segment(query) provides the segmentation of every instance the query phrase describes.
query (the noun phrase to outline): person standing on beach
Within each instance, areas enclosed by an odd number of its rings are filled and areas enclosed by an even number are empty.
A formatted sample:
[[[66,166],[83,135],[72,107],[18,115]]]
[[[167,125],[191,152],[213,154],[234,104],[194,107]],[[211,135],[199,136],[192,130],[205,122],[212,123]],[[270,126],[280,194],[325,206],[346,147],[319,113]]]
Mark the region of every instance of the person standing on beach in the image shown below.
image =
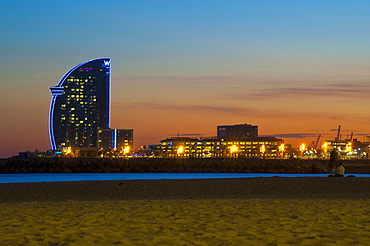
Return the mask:
[[[333,148],[332,152],[330,153],[329,168],[331,169],[331,173],[330,176],[334,176],[337,168],[338,158],[338,154],[336,148]]]

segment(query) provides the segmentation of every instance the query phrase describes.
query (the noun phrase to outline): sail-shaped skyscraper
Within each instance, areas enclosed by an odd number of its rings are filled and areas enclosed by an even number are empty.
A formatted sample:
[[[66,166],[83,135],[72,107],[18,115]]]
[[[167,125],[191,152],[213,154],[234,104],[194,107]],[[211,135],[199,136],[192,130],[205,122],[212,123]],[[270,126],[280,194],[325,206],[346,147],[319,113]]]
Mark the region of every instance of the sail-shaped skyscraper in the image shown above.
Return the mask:
[[[52,150],[56,150],[65,147],[98,147],[98,129],[110,129],[110,109],[111,67],[111,62],[110,58],[104,57],[87,61],[76,66],[71,69],[64,75],[56,86],[50,88],[52,95],[49,114],[49,129],[50,141]]]

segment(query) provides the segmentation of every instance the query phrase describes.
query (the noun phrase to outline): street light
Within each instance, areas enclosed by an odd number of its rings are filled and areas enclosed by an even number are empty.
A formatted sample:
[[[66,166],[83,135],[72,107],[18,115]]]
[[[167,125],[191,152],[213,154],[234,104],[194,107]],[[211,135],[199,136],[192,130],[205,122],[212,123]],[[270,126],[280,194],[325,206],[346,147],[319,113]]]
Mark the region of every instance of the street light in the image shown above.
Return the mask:
[[[180,155],[184,153],[184,146],[179,146],[177,149],[177,155]]]
[[[232,145],[230,148],[230,153],[232,154],[238,152],[238,146],[236,145]]]
[[[284,157],[284,153],[283,153],[285,149],[285,145],[283,144],[282,143],[279,147],[279,150],[282,154],[282,159]]]
[[[123,154],[125,155],[129,153],[130,151],[130,146],[126,146],[123,150]]]
[[[346,150],[349,152],[353,151],[352,150],[352,142],[349,142],[346,146]]]
[[[306,151],[306,146],[303,142],[300,146],[300,148],[299,148],[303,159],[304,152]]]
[[[264,144],[260,146],[260,151],[263,155],[266,151],[266,146]]]

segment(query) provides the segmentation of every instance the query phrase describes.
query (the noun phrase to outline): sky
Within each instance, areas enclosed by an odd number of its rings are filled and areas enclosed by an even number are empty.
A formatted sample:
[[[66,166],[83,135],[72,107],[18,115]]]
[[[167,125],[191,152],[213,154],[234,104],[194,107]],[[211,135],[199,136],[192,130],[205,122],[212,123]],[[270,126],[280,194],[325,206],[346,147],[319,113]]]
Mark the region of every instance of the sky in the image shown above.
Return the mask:
[[[128,1],[3,1],[0,13],[0,158],[9,157],[23,151],[44,151],[50,148],[47,124],[51,95],[48,88],[57,84],[61,77],[72,67],[85,61],[102,56],[112,57],[112,109],[111,128],[134,128],[134,146],[154,144],[165,138],[180,135],[215,136],[217,125],[249,123],[258,126],[260,135],[275,135],[296,146],[303,142],[310,144],[322,133],[322,140],[334,138],[339,124],[342,128],[342,139],[354,132],[354,137],[362,141],[366,135],[370,135],[370,1],[316,0],[305,1],[271,0],[254,1],[250,0]]]

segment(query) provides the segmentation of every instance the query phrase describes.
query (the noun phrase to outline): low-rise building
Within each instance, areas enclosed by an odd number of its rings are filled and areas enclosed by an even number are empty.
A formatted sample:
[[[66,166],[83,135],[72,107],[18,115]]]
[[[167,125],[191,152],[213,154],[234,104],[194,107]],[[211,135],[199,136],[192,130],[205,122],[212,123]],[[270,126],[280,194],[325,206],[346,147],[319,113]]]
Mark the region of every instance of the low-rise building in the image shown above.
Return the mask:
[[[284,148],[284,142],[282,139],[278,139],[274,137],[257,137],[248,139],[231,141],[231,140],[212,138],[200,138],[202,139],[183,137],[173,137],[160,141],[160,145],[152,145],[149,147],[151,151],[155,156],[170,157],[204,158],[219,157],[247,157],[278,158],[283,156]]]
[[[108,151],[118,151],[126,154],[133,151],[133,129],[101,129],[99,130],[98,131],[98,147],[101,149]]]

